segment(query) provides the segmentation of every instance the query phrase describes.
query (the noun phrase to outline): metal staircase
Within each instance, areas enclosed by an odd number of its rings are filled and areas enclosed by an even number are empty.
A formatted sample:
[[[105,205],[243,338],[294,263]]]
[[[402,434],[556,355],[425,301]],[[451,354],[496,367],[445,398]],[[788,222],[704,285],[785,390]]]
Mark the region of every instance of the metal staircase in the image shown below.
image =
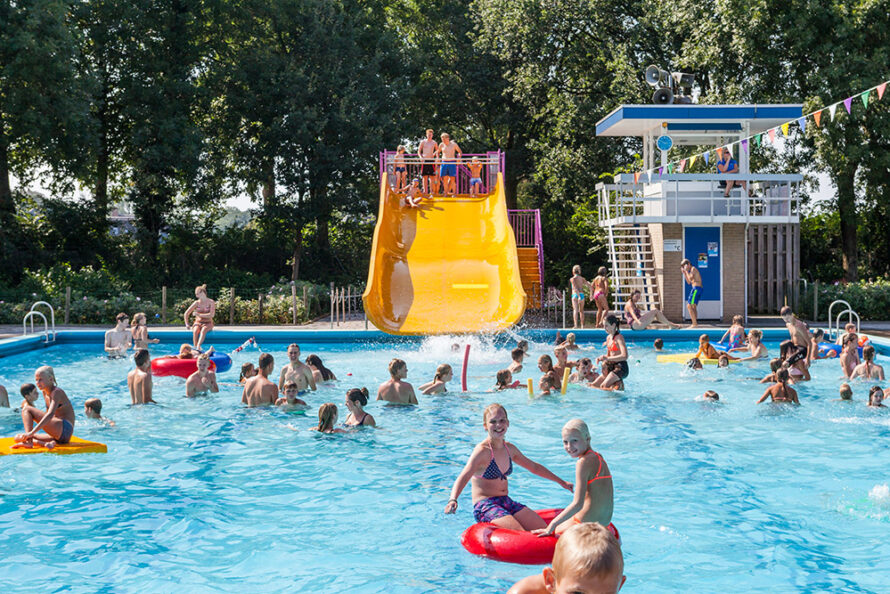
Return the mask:
[[[638,305],[641,309],[661,309],[660,298],[653,254],[653,246],[646,226],[635,225],[609,226],[607,227],[608,235],[608,246],[611,265],[611,281],[613,300],[613,311],[622,312],[625,304],[633,290],[639,289],[642,295]]]

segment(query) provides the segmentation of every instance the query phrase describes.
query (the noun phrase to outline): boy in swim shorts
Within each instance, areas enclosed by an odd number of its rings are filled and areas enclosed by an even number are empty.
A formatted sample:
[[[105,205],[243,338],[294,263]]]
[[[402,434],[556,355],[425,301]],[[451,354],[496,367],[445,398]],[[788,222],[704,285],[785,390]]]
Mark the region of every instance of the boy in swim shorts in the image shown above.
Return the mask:
[[[545,567],[540,574],[527,577],[516,583],[508,590],[507,594],[537,594],[587,592],[601,594],[616,594],[625,583],[623,554],[618,539],[608,530],[598,523],[583,523],[574,525],[563,533],[557,542],[551,567]]]
[[[306,408],[307,404],[305,401],[298,397],[300,394],[299,389],[296,383],[291,382],[285,385],[284,390],[284,396],[278,399],[275,404],[282,407],[287,410],[302,410]]]
[[[689,313],[691,322],[690,328],[697,328],[697,303],[699,302],[702,285],[701,275],[697,268],[693,267],[691,263],[688,259],[681,260],[681,270],[685,280],[690,286],[690,290],[687,299],[687,309]]]
[[[481,191],[482,187],[481,172],[483,166],[477,157],[473,157],[468,167],[470,174],[470,197],[476,197],[477,191]]]

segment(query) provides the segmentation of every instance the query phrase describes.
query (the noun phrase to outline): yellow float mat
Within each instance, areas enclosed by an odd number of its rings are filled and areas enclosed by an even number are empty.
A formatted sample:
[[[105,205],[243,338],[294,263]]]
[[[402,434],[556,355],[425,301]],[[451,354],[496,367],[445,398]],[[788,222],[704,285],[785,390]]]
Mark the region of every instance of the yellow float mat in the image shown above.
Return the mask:
[[[677,354],[667,354],[657,355],[657,363],[679,363],[684,364],[691,359],[696,357],[696,353],[681,353]],[[719,361],[716,359],[701,358],[700,361],[704,364],[716,365]],[[728,363],[739,363],[739,360],[730,359]]]
[[[73,436],[71,440],[68,444],[58,445],[51,449],[35,444],[33,448],[21,448],[11,449],[15,442],[14,438],[0,438],[0,455],[34,454],[41,453],[47,453],[64,455],[69,454],[96,453],[107,453],[107,446],[102,443],[87,441]]]

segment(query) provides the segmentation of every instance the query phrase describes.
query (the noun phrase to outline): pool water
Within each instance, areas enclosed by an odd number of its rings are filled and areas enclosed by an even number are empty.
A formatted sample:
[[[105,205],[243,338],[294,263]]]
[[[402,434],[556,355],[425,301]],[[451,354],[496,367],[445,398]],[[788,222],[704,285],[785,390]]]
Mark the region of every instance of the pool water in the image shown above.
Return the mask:
[[[126,384],[130,361],[103,359],[100,346],[64,345],[0,359],[0,382],[8,387],[14,407],[19,401],[17,387],[41,364],[53,365],[78,414],[76,435],[108,444],[108,455],[0,457],[0,583],[3,591],[140,591],[503,592],[516,580],[541,568],[500,563],[472,556],[459,545],[459,535],[473,520],[468,485],[455,515],[442,514],[451,486],[475,444],[484,438],[481,411],[493,400],[506,405],[511,422],[507,437],[529,457],[572,481],[573,461],[561,448],[562,423],[577,416],[590,424],[594,448],[606,458],[615,482],[614,522],[623,537],[628,592],[887,591],[890,578],[890,466],[887,462],[890,412],[865,408],[868,383],[854,383],[854,403],[836,402],[841,370],[836,360],[816,363],[813,382],[798,387],[802,406],[754,405],[765,387],[756,382],[769,370],[766,361],[692,372],[677,364],[658,364],[649,345],[630,344],[631,370],[625,393],[607,393],[572,385],[566,395],[529,400],[525,389],[491,395],[495,372],[509,363],[509,348],[472,339],[468,394],[459,394],[462,352],[451,352],[449,336],[404,343],[303,345],[303,356],[316,352],[341,380],[308,396],[312,409],[306,416],[242,407],[237,377],[242,362],[257,360],[257,349],[236,353],[232,370],[220,376],[221,393],[204,398],[184,399],[184,379],[155,377],[155,406],[130,407]],[[456,373],[446,396],[420,397],[415,409],[368,405],[380,428],[327,437],[311,432],[319,403],[336,402],[345,420],[344,394],[349,387],[367,386],[373,395],[391,357],[405,358],[415,387],[432,378],[437,363],[452,363]],[[510,495],[536,509],[568,504],[571,495],[559,487],[518,467],[510,479]],[[114,427],[83,419],[83,401],[99,396]],[[534,343],[520,379],[539,376],[534,361],[552,346]],[[0,412],[0,435],[21,431],[16,409]],[[261,345],[276,358],[276,374],[286,359],[286,343]],[[708,388],[720,393],[719,404],[696,400]],[[152,355],[174,353],[177,344],[157,345]],[[691,345],[669,345],[668,352],[692,351]]]

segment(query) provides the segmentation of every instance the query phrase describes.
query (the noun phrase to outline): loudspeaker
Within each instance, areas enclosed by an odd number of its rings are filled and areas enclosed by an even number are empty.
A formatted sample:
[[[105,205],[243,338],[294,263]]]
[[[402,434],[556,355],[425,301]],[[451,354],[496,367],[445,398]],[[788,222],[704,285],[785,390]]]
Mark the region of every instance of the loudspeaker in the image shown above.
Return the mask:
[[[645,77],[647,84],[654,87],[665,87],[670,85],[670,72],[661,69],[654,65],[651,65],[646,68]]]
[[[674,94],[670,89],[666,88],[660,88],[655,90],[652,97],[652,102],[656,104],[669,104],[673,103],[674,99]]]

